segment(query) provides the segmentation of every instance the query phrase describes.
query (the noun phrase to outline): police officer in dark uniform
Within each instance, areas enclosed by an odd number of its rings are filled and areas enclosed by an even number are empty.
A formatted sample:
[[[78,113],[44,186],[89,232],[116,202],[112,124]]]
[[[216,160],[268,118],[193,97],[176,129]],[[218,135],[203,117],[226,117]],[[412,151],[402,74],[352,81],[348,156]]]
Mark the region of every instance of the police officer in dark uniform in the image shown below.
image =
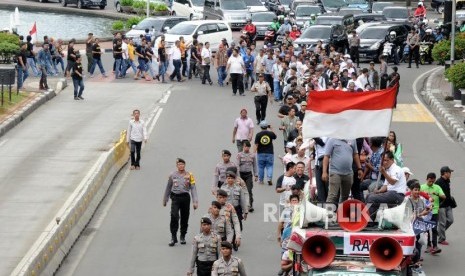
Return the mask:
[[[173,246],[178,242],[177,237],[177,233],[179,226],[179,219],[180,221],[180,244],[186,244],[185,237],[187,232],[190,209],[190,203],[191,199],[190,194],[192,195],[193,204],[193,208],[197,210],[198,204],[198,200],[194,176],[185,170],[185,161],[180,158],[176,159],[177,170],[170,175],[165,192],[163,200],[163,205],[165,207],[170,197],[171,199],[171,214],[170,229],[172,236],[169,246]]]

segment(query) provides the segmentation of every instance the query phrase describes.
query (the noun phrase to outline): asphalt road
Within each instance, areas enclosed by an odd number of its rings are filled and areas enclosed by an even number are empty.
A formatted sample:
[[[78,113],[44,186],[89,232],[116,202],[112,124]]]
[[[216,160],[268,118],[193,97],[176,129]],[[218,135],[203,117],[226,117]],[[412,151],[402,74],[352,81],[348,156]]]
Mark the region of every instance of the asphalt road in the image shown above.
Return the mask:
[[[169,207],[162,208],[162,196],[169,173],[175,170],[175,157],[183,157],[187,162],[187,169],[195,174],[200,200],[200,209],[191,212],[188,240],[190,242],[198,230],[200,217],[205,214],[212,198],[210,191],[214,167],[220,159],[220,151],[227,148],[236,153],[236,148],[231,142],[232,125],[241,108],[246,107],[254,119],[253,97],[248,92],[246,97],[232,96],[230,87],[220,88],[216,86],[201,85],[197,79],[180,85],[175,85],[143,152],[141,171],[124,171],[118,178],[106,199],[56,275],[185,275],[191,250],[191,245],[176,245],[173,249],[167,246],[170,239],[169,224]],[[415,177],[423,181],[430,170],[439,173],[440,166],[449,165],[455,170],[452,176],[452,188],[460,206],[465,190],[460,184],[464,182],[464,146],[450,141],[424,110],[418,106],[413,96],[412,85],[417,77],[433,67],[425,65],[419,69],[407,69],[401,64],[401,91],[399,97],[399,107],[391,128],[397,132],[399,140],[403,145],[406,164],[415,173]],[[255,213],[251,214],[244,225],[243,243],[236,255],[244,260],[248,275],[275,275],[279,267],[279,248],[276,239],[276,223],[264,221],[264,203],[278,203],[278,196],[271,187],[256,184],[254,189],[255,199]],[[465,242],[460,237],[460,230],[463,226],[464,214],[455,210],[455,223],[448,232],[449,247],[443,246],[443,252],[438,256],[425,256],[425,270],[428,275],[460,275],[463,267],[457,261]],[[268,120],[276,129],[278,124],[277,111],[278,105],[268,107]],[[281,174],[282,167],[276,157],[274,180]],[[281,154],[282,135],[278,133],[278,139],[275,143],[276,152]],[[419,120],[426,117],[431,120]]]

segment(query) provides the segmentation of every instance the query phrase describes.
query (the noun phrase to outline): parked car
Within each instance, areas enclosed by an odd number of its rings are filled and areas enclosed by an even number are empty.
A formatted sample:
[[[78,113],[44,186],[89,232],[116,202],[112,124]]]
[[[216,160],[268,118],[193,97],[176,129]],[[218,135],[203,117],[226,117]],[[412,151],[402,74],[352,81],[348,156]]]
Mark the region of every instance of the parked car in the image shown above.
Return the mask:
[[[290,6],[290,12],[295,12],[296,7],[300,5],[319,5],[318,2],[318,0],[293,0]]]
[[[179,23],[188,20],[188,17],[170,16],[159,16],[155,17],[150,17],[145,19],[140,22],[135,26],[125,35],[129,38],[133,38],[133,40],[136,44],[140,44],[140,35],[145,35],[145,29],[149,29],[151,35],[153,40],[154,40]]]
[[[328,13],[337,12],[341,8],[346,7],[349,5],[343,0],[318,0],[321,1],[321,4],[324,9],[324,11]]]
[[[204,0],[174,0],[173,3],[172,9],[172,13],[173,15],[184,16],[188,18],[190,19],[188,20],[198,20],[203,18],[203,14]]]
[[[259,0],[245,0],[246,4],[248,8],[251,13],[258,12],[264,12],[268,11],[268,10],[263,3]]]
[[[174,46],[175,41],[179,39],[180,35],[184,37],[186,45],[192,44],[192,36],[197,33],[198,37],[198,41],[203,43],[210,42],[210,48],[213,52],[217,51],[222,39],[225,38],[229,41],[233,40],[231,28],[229,26],[228,22],[224,21],[214,20],[199,20],[195,21],[188,21],[182,22],[176,25],[170,29],[164,34],[166,43],[165,46],[167,50]],[[155,46],[157,46],[160,40],[160,36],[155,42]]]
[[[441,15],[444,11],[444,2],[447,0],[432,0],[431,3],[431,7],[439,13],[441,13]],[[465,8],[465,0],[456,0],[456,9],[462,9],[464,6]]]
[[[379,1],[377,2],[373,2],[371,10],[372,13],[381,14],[382,14],[382,12],[385,7],[389,7],[394,6],[394,3],[392,2],[383,2]]]
[[[73,4],[77,6],[77,7],[81,9],[85,8],[94,7],[98,7],[103,10],[106,6],[107,4],[107,0],[61,0],[61,3],[63,7],[65,7],[69,4]]]
[[[386,7],[384,8],[382,13],[386,18],[387,20],[392,21],[408,21],[410,17],[410,12],[408,8],[406,7],[392,6],[394,7]]]
[[[339,15],[321,15],[323,16],[318,16],[315,23],[317,25],[342,25],[347,33],[349,33],[355,28],[354,21],[354,16],[352,15],[343,15],[345,16]]]
[[[397,45],[403,45],[410,29],[410,25],[406,24],[399,24],[391,22],[387,22],[385,23],[374,24],[365,28],[358,34],[360,38],[360,45],[359,49],[360,59],[366,59],[373,60],[377,61],[382,53],[385,42],[391,31],[396,31],[396,37]]]
[[[369,4],[367,0],[345,0],[346,3],[348,8],[354,8],[362,10],[362,12],[369,12],[370,9]]]
[[[348,47],[348,42],[347,35],[344,30],[344,26],[335,24],[333,25],[314,25],[310,26],[303,32],[299,38],[294,41],[294,42],[299,49],[304,47],[313,51],[318,41],[322,40],[323,47],[327,48],[331,45],[335,45],[338,51],[345,51]]]
[[[293,23],[300,27],[304,26],[305,22],[306,22],[310,19],[312,14],[317,15],[321,14],[322,12],[321,7],[317,5],[300,5],[296,7],[295,11],[290,13],[290,15],[293,21]]]
[[[265,33],[273,21],[274,18],[278,18],[274,12],[266,11],[268,12],[260,12],[252,13],[251,16],[252,23],[256,26],[257,32],[257,38],[263,38],[265,37]]]
[[[337,15],[353,15],[360,14],[364,13],[364,11],[358,8],[341,8],[337,13]]]
[[[292,0],[270,0],[265,2],[265,6],[271,11],[278,13],[280,12],[280,9],[284,11],[285,14],[288,14],[290,11],[290,7],[292,3]]]
[[[250,13],[244,0],[205,0],[204,5],[204,19],[221,20],[228,22],[229,26],[234,29],[241,29],[246,23],[246,19],[250,17]]]

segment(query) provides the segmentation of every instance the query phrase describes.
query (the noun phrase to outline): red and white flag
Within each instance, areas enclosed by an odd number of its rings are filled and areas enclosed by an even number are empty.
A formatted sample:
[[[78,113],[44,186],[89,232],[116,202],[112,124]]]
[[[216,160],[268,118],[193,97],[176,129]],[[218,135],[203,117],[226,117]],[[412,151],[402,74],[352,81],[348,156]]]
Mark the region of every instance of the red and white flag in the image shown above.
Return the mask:
[[[32,43],[38,42],[37,41],[37,31],[36,22],[34,22],[34,24],[32,28],[29,32],[29,34],[32,38],[31,44]]]
[[[395,100],[397,87],[392,87],[387,89],[363,92],[346,92],[338,90],[312,91],[308,96],[307,107],[303,124],[303,138],[328,137],[342,139],[353,139],[363,137],[385,136],[388,134]]]

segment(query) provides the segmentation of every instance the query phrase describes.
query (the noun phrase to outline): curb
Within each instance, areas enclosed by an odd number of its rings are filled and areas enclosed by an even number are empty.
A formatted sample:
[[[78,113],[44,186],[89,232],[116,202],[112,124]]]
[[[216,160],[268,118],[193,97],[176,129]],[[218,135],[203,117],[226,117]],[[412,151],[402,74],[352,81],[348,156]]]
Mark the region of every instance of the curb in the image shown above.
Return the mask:
[[[433,113],[440,118],[442,122],[446,123],[446,127],[452,132],[453,136],[457,141],[461,142],[465,142],[465,128],[458,122],[456,118],[449,113],[447,109],[438,99],[432,91],[432,87],[434,79],[439,75],[443,74],[444,68],[440,67],[434,70],[431,74],[427,79],[424,93],[420,93],[426,103],[430,106]]]
[[[67,87],[67,83],[66,79],[60,79],[57,84],[55,89],[50,91],[45,92],[38,96],[25,106],[18,110],[17,110],[11,115],[2,123],[0,125],[0,138],[20,123],[28,116],[42,105],[48,101],[52,99],[65,88]]]

